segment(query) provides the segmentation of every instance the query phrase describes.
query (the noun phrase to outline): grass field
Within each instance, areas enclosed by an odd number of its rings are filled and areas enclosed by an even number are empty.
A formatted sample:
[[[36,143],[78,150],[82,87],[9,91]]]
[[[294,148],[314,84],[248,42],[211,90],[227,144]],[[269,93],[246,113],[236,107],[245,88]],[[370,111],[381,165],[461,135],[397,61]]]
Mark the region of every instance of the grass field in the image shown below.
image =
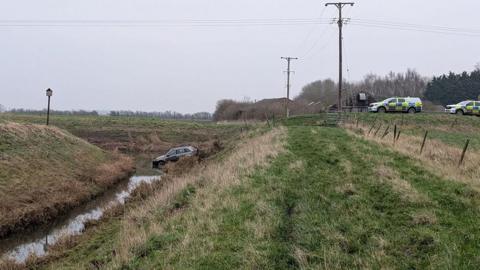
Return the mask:
[[[219,124],[212,122],[174,121],[166,120],[162,120],[152,117],[121,117],[99,116],[51,116],[50,123],[55,126],[68,131],[74,135],[84,139],[104,149],[109,150],[118,149],[123,152],[129,153],[134,155],[140,153],[158,153],[166,150],[174,145],[192,143],[202,143],[214,140],[226,141],[229,140],[240,132],[241,126],[236,124]],[[45,124],[45,116],[41,115],[0,114],[0,121],[11,121],[19,123],[41,124]]]
[[[281,129],[244,141],[224,161],[175,180],[177,195],[168,200],[160,192],[138,207],[128,210],[124,218],[106,226],[60,260],[43,266],[48,269],[80,269],[94,267],[109,269],[389,269],[476,269],[480,262],[480,217],[480,194],[475,181],[469,181],[471,167],[461,169],[459,173],[445,176],[439,168],[444,163],[429,163],[429,158],[416,158],[381,139],[366,136],[361,127],[333,128],[303,125],[297,118],[287,129]],[[442,116],[420,115],[407,125],[437,128],[441,132],[452,133],[443,119],[435,119]],[[466,118],[460,125],[467,131],[452,141],[436,137],[431,139],[442,144],[432,146],[449,146],[457,149],[467,133],[476,129],[475,118]],[[404,138],[407,144],[418,135],[413,129]],[[381,121],[390,122],[401,116],[387,116]],[[366,130],[369,122],[366,118],[363,125]],[[457,181],[456,176],[465,177],[464,181]]]

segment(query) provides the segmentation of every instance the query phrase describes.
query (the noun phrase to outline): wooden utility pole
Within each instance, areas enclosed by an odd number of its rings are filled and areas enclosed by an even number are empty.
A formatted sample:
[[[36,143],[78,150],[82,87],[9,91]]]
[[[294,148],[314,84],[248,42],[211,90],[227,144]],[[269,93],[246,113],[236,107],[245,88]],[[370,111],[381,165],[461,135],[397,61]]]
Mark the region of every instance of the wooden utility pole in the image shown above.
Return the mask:
[[[290,87],[290,74],[294,71],[291,71],[291,60],[296,60],[299,58],[289,57],[281,57],[281,59],[283,59],[287,61],[287,72],[286,70],[287,76],[287,96],[285,102],[285,112],[286,118],[289,118],[290,113],[289,110],[289,105]]]
[[[343,36],[342,32],[344,23],[345,22],[342,16],[342,10],[344,6],[348,5],[352,6],[355,4],[352,2],[334,2],[330,3],[326,3],[325,6],[328,6],[333,5],[337,7],[339,12],[339,18],[338,22],[339,32],[339,72],[338,93],[338,111],[341,112],[342,110],[342,97],[343,75]]]

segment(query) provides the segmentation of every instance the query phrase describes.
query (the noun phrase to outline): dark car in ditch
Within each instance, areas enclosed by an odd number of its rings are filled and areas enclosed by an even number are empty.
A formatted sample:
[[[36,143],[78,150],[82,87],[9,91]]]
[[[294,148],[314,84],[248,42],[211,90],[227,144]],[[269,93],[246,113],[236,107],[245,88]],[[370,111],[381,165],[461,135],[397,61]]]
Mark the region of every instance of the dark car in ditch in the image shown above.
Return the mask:
[[[198,155],[198,149],[192,146],[181,146],[183,147],[178,147],[170,149],[167,153],[156,158],[152,161],[152,164],[153,168],[159,168],[159,167],[164,165],[169,162],[175,162],[179,160],[180,158],[185,157],[189,157],[193,156]]]

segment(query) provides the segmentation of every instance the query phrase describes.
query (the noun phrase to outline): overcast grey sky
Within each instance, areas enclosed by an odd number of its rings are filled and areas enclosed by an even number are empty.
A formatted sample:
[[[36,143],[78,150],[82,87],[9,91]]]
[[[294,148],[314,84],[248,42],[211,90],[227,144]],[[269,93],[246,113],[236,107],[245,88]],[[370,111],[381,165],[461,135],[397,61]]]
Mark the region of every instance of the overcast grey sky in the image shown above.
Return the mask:
[[[289,0],[114,0],[0,0],[0,103],[10,108],[44,108],[46,101],[44,90],[49,87],[54,90],[53,109],[125,109],[149,111],[175,110],[180,112],[213,111],[218,99],[258,99],[285,96],[285,63],[280,56],[294,56],[302,58],[292,64],[296,73],[292,79],[293,95],[297,95],[305,84],[318,79],[337,78],[337,26],[333,24],[281,24],[278,19],[311,19],[336,17],[337,11],[335,7],[323,8],[326,1],[314,0],[293,1]],[[391,71],[401,72],[410,67],[427,76],[453,71],[473,70],[474,65],[480,61],[480,35],[422,32],[426,26],[441,26],[470,29],[480,32],[478,16],[480,1],[474,0],[445,1],[441,0],[358,0],[353,8],[345,7],[345,15],[353,20],[345,29],[345,78],[357,81],[370,72],[385,74]],[[74,20],[116,20],[124,22],[127,26],[92,24],[40,26],[37,20],[69,21]],[[417,31],[364,26],[368,20],[395,22],[418,24]],[[253,19],[273,19],[275,25],[241,25],[227,26],[222,20],[237,19],[249,22]],[[137,26],[125,22],[140,20],[174,20],[178,23]],[[208,26],[191,23],[182,27],[178,20],[219,20]],[[11,26],[11,20],[33,20],[32,26]],[[363,20],[363,26],[354,20]],[[377,27],[382,22],[373,22]]]

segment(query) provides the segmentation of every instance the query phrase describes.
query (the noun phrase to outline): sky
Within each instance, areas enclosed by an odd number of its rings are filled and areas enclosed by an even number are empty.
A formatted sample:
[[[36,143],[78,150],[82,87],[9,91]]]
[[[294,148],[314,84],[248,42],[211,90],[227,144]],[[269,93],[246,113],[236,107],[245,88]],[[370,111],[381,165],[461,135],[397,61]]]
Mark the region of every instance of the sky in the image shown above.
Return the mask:
[[[299,57],[292,64],[292,96],[298,95],[302,87],[315,80],[338,77],[338,26],[328,22],[339,15],[335,6],[325,7],[326,0],[292,0],[101,0],[0,0],[0,103],[8,108],[42,109],[46,107],[45,89],[53,88],[52,109],[175,111],[185,113],[204,111],[213,112],[217,101],[222,99],[255,100],[285,96],[286,63],[282,56]],[[346,80],[359,81],[368,73],[384,75],[391,71],[402,72],[411,67],[427,77],[450,72],[472,71],[476,63],[480,62],[480,22],[477,17],[480,9],[480,1],[474,0],[445,1],[441,0],[357,0],[354,7],[345,7],[344,16],[352,19],[344,28],[344,75]]]

